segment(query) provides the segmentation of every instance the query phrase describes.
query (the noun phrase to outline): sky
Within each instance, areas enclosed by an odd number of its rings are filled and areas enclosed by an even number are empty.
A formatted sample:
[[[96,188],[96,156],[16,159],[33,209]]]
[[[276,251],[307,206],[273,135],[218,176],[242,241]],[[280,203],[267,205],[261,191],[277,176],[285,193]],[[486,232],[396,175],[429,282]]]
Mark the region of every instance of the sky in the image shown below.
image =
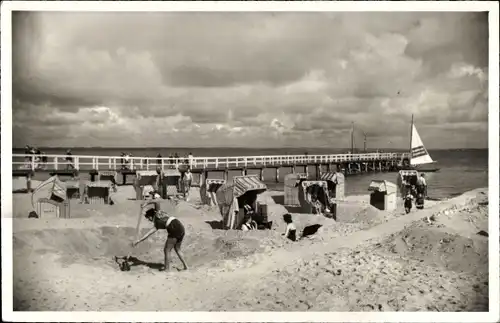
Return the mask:
[[[291,13],[279,12],[227,13],[205,12],[195,13],[15,12],[13,16],[13,145],[20,148],[27,144],[43,147],[211,147],[350,147],[350,130],[354,122],[356,147],[362,147],[364,132],[370,147],[409,148],[411,114],[427,149],[468,148],[488,148],[488,13],[432,12],[341,12]]]

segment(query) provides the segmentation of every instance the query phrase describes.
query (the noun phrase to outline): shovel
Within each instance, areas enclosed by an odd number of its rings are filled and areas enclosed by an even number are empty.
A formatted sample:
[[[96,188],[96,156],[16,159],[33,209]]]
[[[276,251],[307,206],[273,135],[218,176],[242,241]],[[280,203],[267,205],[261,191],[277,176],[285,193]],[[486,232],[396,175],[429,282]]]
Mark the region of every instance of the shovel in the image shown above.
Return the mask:
[[[115,256],[114,259],[117,264],[118,264],[121,271],[130,271],[131,267],[129,262],[131,253],[132,251],[130,250],[126,257],[121,257]],[[139,235],[140,224],[141,220],[142,207],[141,205],[139,212],[137,225],[136,230],[135,241],[138,239]]]

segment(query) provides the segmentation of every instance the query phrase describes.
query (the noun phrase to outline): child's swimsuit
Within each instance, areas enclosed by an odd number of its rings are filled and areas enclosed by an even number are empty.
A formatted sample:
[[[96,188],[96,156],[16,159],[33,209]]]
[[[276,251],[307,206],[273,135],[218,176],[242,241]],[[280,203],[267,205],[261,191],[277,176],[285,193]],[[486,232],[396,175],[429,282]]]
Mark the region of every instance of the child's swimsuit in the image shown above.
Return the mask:
[[[177,219],[171,216],[162,217],[157,215],[154,218],[154,225],[156,229],[162,229],[167,230],[168,234],[168,238],[174,238],[180,241],[184,238],[185,234],[185,229],[182,223]]]

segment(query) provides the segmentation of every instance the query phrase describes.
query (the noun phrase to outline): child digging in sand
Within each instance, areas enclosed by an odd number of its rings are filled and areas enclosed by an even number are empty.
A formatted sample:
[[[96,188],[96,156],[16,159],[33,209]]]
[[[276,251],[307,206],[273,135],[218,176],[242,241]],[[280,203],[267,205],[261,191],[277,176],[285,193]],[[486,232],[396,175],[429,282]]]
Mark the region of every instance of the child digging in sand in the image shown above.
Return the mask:
[[[139,240],[132,242],[132,246],[134,247],[159,230],[166,230],[168,235],[165,243],[164,252],[164,268],[161,270],[169,271],[169,261],[172,249],[174,249],[184,267],[184,271],[188,269],[181,252],[181,247],[185,234],[185,229],[182,223],[176,218],[167,214],[160,210],[160,203],[156,199],[159,195],[154,191],[149,193],[153,199],[142,205],[142,215],[146,217],[149,221],[153,223],[154,227],[141,238]]]

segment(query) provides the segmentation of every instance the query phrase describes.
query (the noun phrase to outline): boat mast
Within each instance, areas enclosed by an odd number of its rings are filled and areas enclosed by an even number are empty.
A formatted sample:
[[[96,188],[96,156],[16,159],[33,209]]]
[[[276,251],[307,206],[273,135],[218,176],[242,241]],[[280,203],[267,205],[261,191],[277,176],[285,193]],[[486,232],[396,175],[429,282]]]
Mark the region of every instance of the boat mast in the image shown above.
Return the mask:
[[[414,118],[413,114],[412,114],[410,130],[410,137],[409,150],[410,158],[410,162],[411,164],[412,152],[412,146],[411,148],[412,143],[413,127],[414,122]]]
[[[352,122],[351,137],[351,153],[354,154],[354,122]]]

